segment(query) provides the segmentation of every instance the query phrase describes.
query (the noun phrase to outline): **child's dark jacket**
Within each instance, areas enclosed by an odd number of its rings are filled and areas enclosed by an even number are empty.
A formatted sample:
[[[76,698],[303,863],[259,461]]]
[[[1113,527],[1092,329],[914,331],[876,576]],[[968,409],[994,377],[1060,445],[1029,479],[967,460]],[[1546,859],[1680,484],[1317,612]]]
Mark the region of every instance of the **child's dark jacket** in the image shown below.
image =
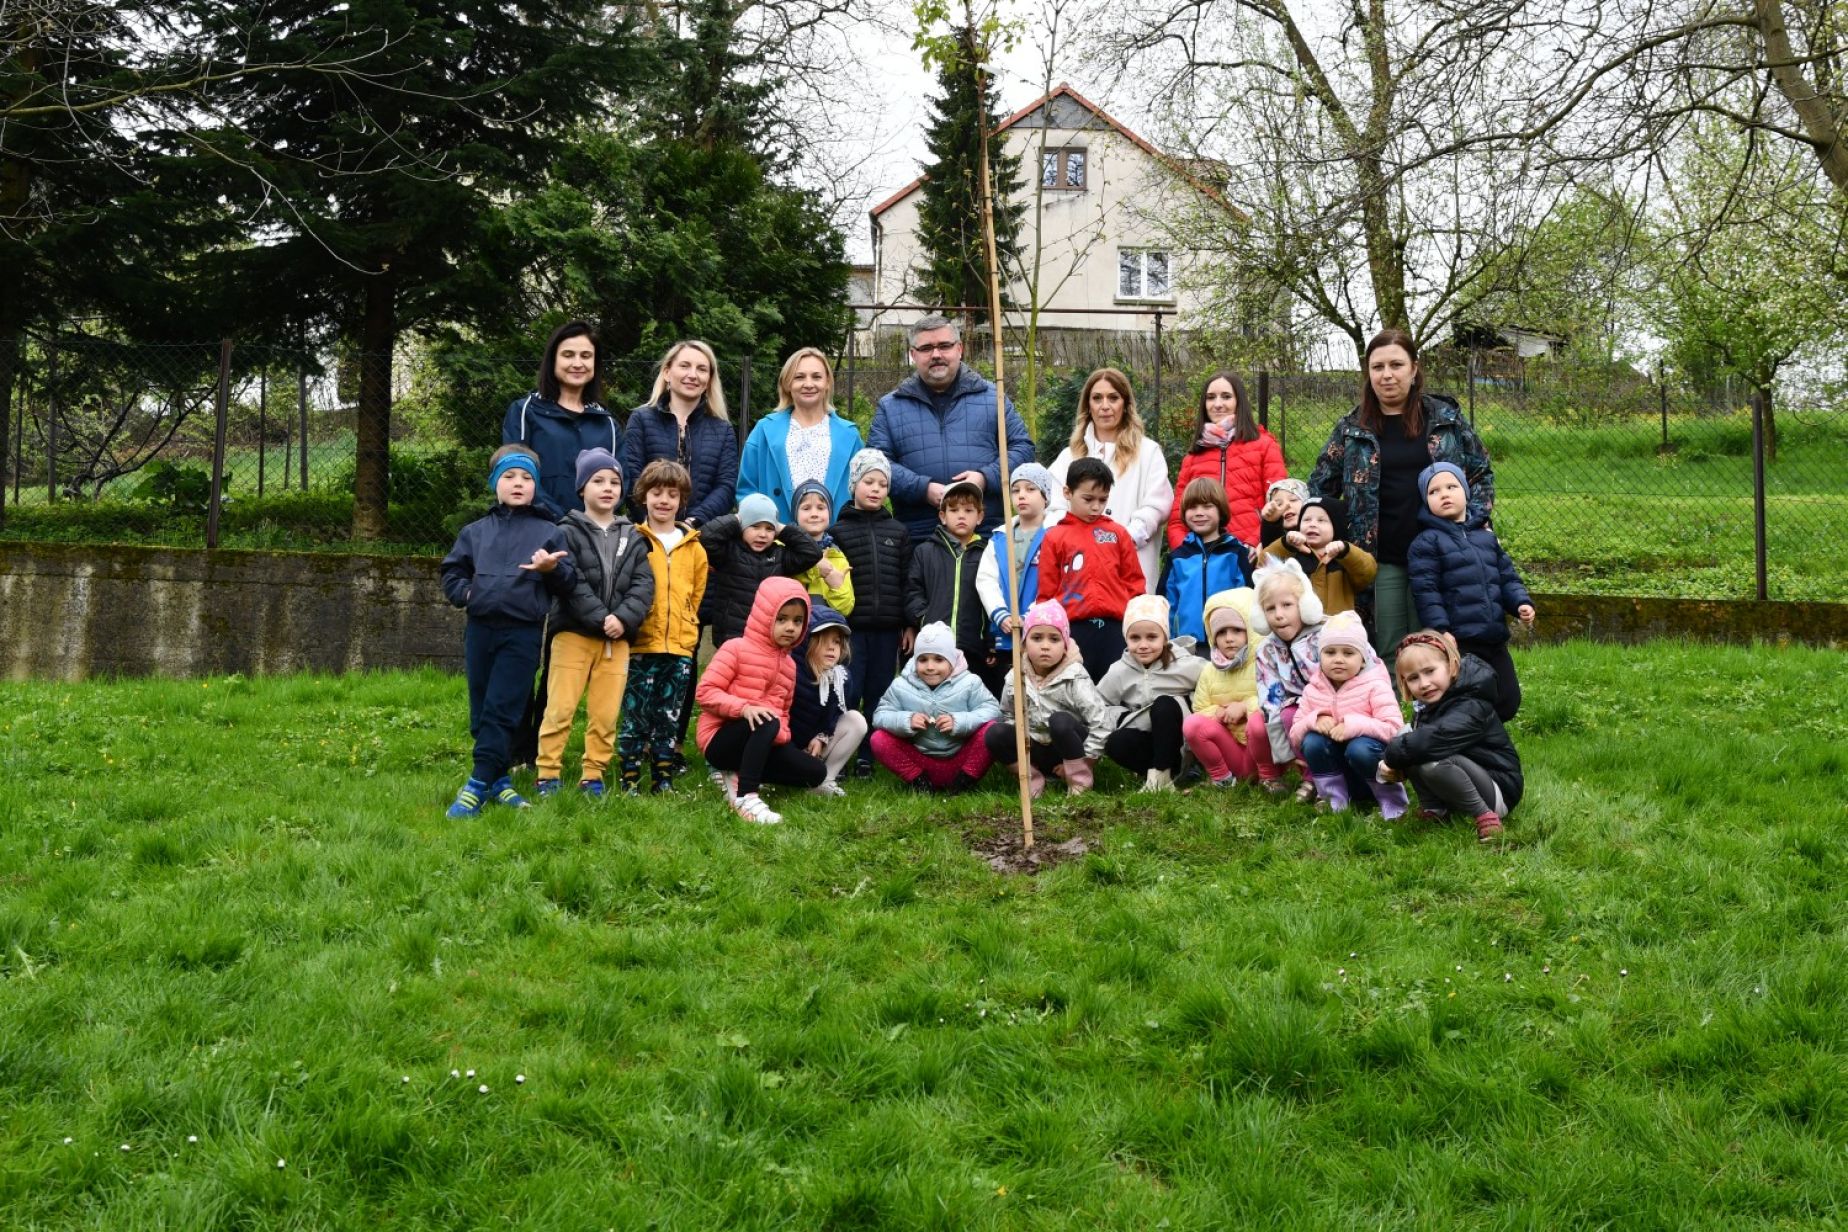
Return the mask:
[[[559,527],[576,570],[576,579],[569,593],[560,596],[553,612],[553,630],[574,632],[587,637],[603,637],[604,618],[614,614],[624,627],[623,638],[630,638],[646,619],[654,597],[655,579],[648,555],[654,543],[627,519],[618,517],[608,529],[598,526],[585,512],[575,511],[561,519]]]
[[[1436,703],[1418,709],[1414,716],[1412,729],[1388,741],[1382,758],[1388,766],[1400,772],[1452,756],[1464,756],[1486,770],[1499,787],[1509,810],[1513,808],[1523,795],[1524,781],[1519,756],[1495,708],[1498,692],[1495,672],[1473,655],[1463,655],[1454,682]]]
[[[906,625],[905,588],[913,550],[907,526],[884,509],[866,510],[851,506],[841,511],[830,532],[836,545],[844,553],[851,569],[854,591],[854,609],[846,617],[851,630],[896,630]]]
[[[768,548],[761,553],[751,550],[740,537],[743,529],[736,514],[723,514],[701,526],[700,537],[708,558],[707,587],[699,609],[701,622],[712,629],[715,646],[743,634],[761,583],[767,578],[780,576],[793,578],[818,564],[822,557],[822,546],[792,524],[781,529]]]
[[[967,655],[984,654],[992,644],[987,618],[976,587],[976,578],[987,539],[979,533],[962,545],[940,524],[930,536],[913,547],[905,596],[906,623],[914,629],[936,621],[949,624],[955,634],[957,646]]]
[[[570,593],[577,571],[570,556],[561,559],[550,573],[521,569],[538,549],[554,552],[567,549],[560,528],[535,507],[498,504],[489,514],[464,526],[440,568],[444,594],[453,606],[466,608],[470,619],[502,624],[543,624],[555,598]]]
[[[1510,637],[1504,618],[1532,601],[1512,562],[1482,517],[1473,517],[1466,523],[1451,522],[1424,510],[1419,516],[1422,529],[1407,551],[1408,584],[1422,625],[1452,634],[1460,641],[1503,643]]]

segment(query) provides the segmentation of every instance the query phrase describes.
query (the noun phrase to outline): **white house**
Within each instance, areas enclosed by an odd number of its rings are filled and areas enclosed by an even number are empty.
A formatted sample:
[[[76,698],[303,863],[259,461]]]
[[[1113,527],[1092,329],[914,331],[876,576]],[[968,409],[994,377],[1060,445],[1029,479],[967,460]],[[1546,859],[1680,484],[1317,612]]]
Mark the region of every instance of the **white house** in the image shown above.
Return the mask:
[[[1025,210],[1021,225],[1021,269],[1012,272],[1010,294],[1017,305],[1029,303],[1035,251],[1039,247],[1039,296],[1042,329],[1141,333],[1153,328],[1152,308],[1168,311],[1165,327],[1187,329],[1198,302],[1185,279],[1191,254],[1174,249],[1161,220],[1179,208],[1196,206],[1200,195],[1237,215],[1198,169],[1162,152],[1064,83],[1005,120],[999,129],[1008,151],[1022,159]],[[914,268],[921,263],[917,235],[923,175],[870,210],[873,247],[872,288],[877,304],[915,304]],[[877,325],[894,329],[917,315],[915,310],[884,314]],[[1040,204],[1035,216],[1036,171]]]

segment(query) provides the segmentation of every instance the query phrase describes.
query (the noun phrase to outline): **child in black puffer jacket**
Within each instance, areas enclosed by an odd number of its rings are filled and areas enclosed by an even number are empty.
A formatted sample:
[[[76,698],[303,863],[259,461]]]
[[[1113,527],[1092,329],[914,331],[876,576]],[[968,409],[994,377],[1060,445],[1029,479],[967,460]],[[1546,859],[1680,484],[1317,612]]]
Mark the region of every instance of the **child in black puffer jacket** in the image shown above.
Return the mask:
[[[1419,791],[1425,819],[1439,820],[1452,811],[1474,818],[1479,840],[1487,843],[1503,832],[1502,820],[1523,796],[1524,782],[1519,756],[1496,710],[1497,684],[1494,672],[1477,657],[1459,654],[1456,641],[1449,634],[1427,629],[1406,636],[1397,647],[1396,667],[1404,692],[1414,700],[1413,727],[1387,743],[1381,762],[1381,781],[1410,780]]]
[[[896,675],[902,655],[901,642],[906,625],[905,588],[913,551],[909,531],[885,506],[890,489],[890,462],[881,451],[868,448],[856,452],[849,466],[850,502],[838,515],[831,532],[835,544],[847,556],[855,586],[854,611],[847,617],[851,635],[846,704],[868,720]],[[872,766],[870,745],[860,750],[858,764],[860,777],[870,777]]]
[[[700,538],[709,562],[708,584],[700,609],[701,624],[711,629],[714,647],[743,634],[761,583],[773,576],[797,577],[821,562],[823,550],[820,544],[793,525],[779,526],[773,500],[762,494],[752,494],[740,502],[738,513],[714,517],[701,528]]]

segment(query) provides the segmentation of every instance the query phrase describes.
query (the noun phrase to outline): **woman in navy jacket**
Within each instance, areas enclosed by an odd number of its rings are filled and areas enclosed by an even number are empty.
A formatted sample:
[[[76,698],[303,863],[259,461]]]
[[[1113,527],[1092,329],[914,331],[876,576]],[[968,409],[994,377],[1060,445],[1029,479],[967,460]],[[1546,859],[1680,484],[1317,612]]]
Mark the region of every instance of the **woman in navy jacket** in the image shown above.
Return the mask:
[[[699,340],[683,340],[671,346],[661,362],[649,401],[631,412],[622,456],[626,492],[635,493],[642,470],[654,459],[673,460],[686,467],[692,479],[692,494],[683,520],[696,527],[734,509],[740,447],[728,416],[724,394],[717,377],[717,361],[711,346]]]
[[[578,453],[591,448],[606,448],[616,457],[622,456],[624,435],[614,416],[600,405],[601,389],[599,345],[592,325],[579,319],[562,325],[552,333],[541,362],[535,391],[511,401],[504,415],[501,444],[526,443],[542,467],[532,504],[554,522],[583,505],[574,480]]]
[[[804,480],[815,479],[831,489],[833,510],[844,510],[852,504],[848,478],[850,460],[864,445],[856,425],[839,415],[831,405],[833,387],[832,370],[824,353],[815,347],[801,347],[785,361],[778,379],[779,408],[755,425],[745,443],[740,464],[736,494],[739,500],[758,492],[774,501],[781,522],[793,521],[792,495]]]

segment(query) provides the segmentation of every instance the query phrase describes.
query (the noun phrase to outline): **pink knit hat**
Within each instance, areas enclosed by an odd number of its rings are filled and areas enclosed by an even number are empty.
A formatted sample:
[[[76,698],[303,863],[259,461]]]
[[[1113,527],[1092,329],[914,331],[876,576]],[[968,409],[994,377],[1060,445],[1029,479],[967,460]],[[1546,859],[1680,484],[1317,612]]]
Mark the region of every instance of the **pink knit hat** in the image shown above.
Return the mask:
[[[1032,604],[1022,616],[1023,637],[1037,627],[1051,627],[1057,630],[1064,641],[1070,642],[1070,623],[1068,615],[1061,604],[1055,600],[1048,600]]]
[[[1354,611],[1342,611],[1328,617],[1324,625],[1320,640],[1320,646],[1327,647],[1332,645],[1349,647],[1358,651],[1365,657],[1370,652],[1370,644],[1365,627],[1360,617]]]
[[[1170,608],[1166,598],[1158,595],[1146,594],[1136,596],[1127,602],[1122,623],[1122,630],[1126,636],[1134,624],[1146,621],[1158,625],[1166,635],[1170,626]]]

